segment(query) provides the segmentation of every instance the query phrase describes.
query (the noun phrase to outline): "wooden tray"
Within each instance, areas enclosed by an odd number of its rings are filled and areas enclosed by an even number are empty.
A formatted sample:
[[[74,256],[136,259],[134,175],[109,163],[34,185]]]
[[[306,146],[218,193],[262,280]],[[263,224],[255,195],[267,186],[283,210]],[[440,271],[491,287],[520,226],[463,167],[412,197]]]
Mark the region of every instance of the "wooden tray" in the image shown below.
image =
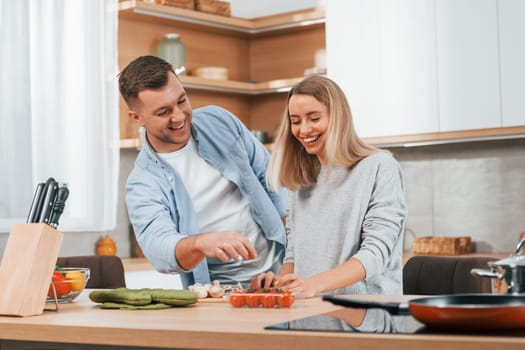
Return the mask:
[[[218,298],[210,298],[212,297],[206,298],[198,299],[198,303],[228,303],[229,301],[227,297],[225,295],[224,297]]]

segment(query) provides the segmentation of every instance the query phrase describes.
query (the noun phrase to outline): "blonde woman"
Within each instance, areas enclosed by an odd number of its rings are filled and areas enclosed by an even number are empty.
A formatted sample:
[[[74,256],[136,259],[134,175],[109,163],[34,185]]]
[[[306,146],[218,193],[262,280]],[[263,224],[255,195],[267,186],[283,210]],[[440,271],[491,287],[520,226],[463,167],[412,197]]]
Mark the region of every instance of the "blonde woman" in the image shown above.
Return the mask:
[[[322,293],[381,294],[402,294],[402,246],[404,226],[407,211],[405,203],[401,171],[398,163],[389,153],[366,144],[356,134],[349,105],[343,91],[334,81],[322,76],[311,76],[294,86],[288,96],[287,110],[278,130],[272,153],[267,175],[270,186],[275,189],[282,187],[289,189],[288,241],[283,266],[276,277],[272,272],[263,273],[252,280],[252,287],[277,287],[295,292],[305,297],[311,297]]]

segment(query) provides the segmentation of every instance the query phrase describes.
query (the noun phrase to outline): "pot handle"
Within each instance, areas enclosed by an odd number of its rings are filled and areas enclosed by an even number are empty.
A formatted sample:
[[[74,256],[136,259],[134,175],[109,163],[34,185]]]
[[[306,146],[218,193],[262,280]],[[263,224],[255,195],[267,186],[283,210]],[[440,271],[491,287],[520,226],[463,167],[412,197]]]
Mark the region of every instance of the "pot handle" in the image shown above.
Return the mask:
[[[515,256],[516,255],[521,255],[523,251],[523,247],[525,246],[525,238],[523,238],[518,244],[516,248]]]
[[[328,295],[324,295],[322,300],[331,302],[336,305],[354,308],[360,308],[364,309],[377,308],[383,309],[387,311],[392,315],[409,315],[408,304],[406,303],[384,302],[379,302],[363,300],[337,296]]]
[[[470,273],[473,275],[481,277],[495,278],[499,279],[503,278],[503,274],[500,273],[495,271],[485,269],[473,268]]]

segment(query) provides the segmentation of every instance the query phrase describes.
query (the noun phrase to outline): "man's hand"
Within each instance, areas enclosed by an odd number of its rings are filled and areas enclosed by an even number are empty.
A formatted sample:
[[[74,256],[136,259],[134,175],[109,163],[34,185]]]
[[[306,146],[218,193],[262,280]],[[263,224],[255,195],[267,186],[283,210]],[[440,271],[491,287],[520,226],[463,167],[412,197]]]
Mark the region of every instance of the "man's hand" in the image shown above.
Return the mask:
[[[235,260],[246,259],[253,259],[258,256],[255,249],[252,245],[246,238],[236,231],[223,231],[225,232],[208,233],[195,236],[196,238],[195,247],[208,257],[217,258],[226,263],[230,258]]]
[[[225,263],[231,259],[238,260],[242,259],[249,260],[257,257],[257,252],[251,243],[237,231],[224,231],[222,232],[205,233],[187,237],[179,241],[175,250],[175,256],[180,266],[186,269],[190,269],[194,267],[205,257],[217,258]]]

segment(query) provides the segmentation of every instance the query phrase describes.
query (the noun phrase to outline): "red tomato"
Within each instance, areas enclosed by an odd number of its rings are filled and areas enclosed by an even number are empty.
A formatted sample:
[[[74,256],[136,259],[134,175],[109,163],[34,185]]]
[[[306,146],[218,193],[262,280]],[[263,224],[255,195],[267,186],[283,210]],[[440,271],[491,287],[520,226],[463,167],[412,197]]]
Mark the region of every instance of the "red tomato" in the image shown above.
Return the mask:
[[[250,293],[245,295],[245,303],[248,307],[252,308],[260,306],[259,305],[259,298],[258,294],[257,294]]]
[[[52,280],[53,285],[54,283],[57,298],[60,298],[65,295],[69,293],[71,289],[70,286],[70,282],[68,282],[63,274],[59,271],[55,270],[53,273]],[[48,290],[48,297],[53,298],[54,298],[53,286],[51,284]]]
[[[240,307],[244,306],[245,302],[245,299],[243,295],[239,294],[231,294],[229,300],[230,298],[230,304],[234,307]]]
[[[265,293],[259,297],[259,301],[261,305],[262,304],[264,308],[273,308],[275,305],[275,295],[272,293]]]
[[[289,291],[285,291],[280,294],[282,295],[277,296],[277,303],[279,306],[280,307],[289,307],[293,304],[294,300],[294,298],[293,294]]]

